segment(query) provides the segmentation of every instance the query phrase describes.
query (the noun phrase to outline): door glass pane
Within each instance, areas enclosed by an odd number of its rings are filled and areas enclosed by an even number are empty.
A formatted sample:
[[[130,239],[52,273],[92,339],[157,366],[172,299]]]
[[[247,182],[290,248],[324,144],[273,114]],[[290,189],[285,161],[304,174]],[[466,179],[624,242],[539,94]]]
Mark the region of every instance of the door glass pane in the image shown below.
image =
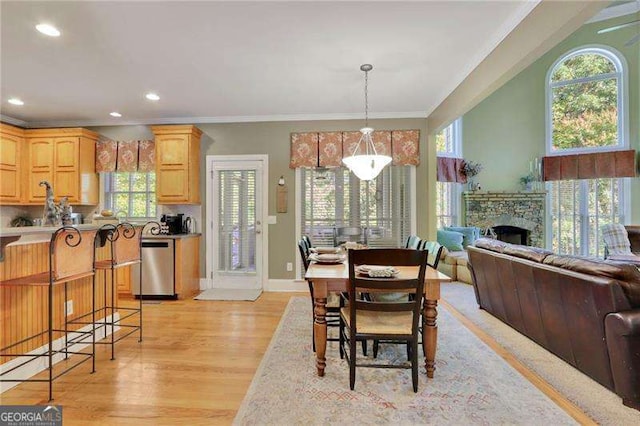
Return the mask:
[[[256,170],[225,170],[218,173],[219,215],[218,221],[219,225],[218,252],[219,259],[218,264],[219,272],[255,274],[256,270],[255,256],[256,236],[255,210],[256,206]]]

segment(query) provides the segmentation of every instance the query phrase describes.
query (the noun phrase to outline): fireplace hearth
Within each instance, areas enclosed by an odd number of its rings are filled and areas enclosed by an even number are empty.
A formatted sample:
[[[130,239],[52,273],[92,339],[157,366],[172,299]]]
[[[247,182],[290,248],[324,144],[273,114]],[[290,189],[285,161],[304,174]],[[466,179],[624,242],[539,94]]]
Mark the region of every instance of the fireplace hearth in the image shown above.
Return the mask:
[[[546,192],[531,192],[527,191],[511,192],[495,192],[475,191],[473,192],[464,192],[463,197],[465,209],[465,226],[478,226],[487,233],[493,232],[498,239],[507,242],[538,247],[545,247],[544,240],[544,227]]]

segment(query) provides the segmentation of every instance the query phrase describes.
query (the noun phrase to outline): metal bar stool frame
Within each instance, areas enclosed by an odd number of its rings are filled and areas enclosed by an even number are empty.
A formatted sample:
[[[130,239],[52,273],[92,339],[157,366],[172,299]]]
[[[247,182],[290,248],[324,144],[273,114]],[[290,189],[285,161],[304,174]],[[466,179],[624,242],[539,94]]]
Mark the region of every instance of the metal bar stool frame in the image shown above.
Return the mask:
[[[49,268],[48,272],[2,281],[0,285],[5,286],[48,286],[47,315],[48,325],[46,330],[26,338],[0,349],[0,357],[25,357],[29,359],[5,371],[0,374],[0,382],[49,382],[49,401],[53,401],[53,381],[74,369],[89,359],[93,359],[91,373],[95,373],[95,297],[95,250],[91,250],[91,268],[86,270],[72,270],[65,275],[61,270],[64,265],[59,261],[61,257],[56,249],[60,244],[60,249],[71,250],[82,245],[83,238],[82,234],[77,228],[70,226],[63,226],[54,231],[51,237],[49,245]],[[74,330],[81,337],[68,340],[68,324],[66,320],[67,308],[67,286],[68,282],[87,277],[92,277],[92,306],[89,315],[93,316],[90,331]],[[30,378],[24,379],[4,379],[3,376],[42,357],[46,357],[48,361],[47,368],[49,376],[45,379]],[[53,322],[53,287],[60,284],[64,284],[64,302],[65,324],[64,329],[55,329]],[[39,337],[47,333],[48,340],[47,349],[41,354],[25,353],[4,353],[10,349]],[[54,375],[53,368],[53,357],[57,354],[64,354],[64,360],[68,359],[69,355],[77,355],[82,358],[73,365]],[[64,332],[65,345],[61,348],[54,351],[53,344],[53,332]],[[74,344],[86,344],[86,337],[91,337],[91,352],[69,350]],[[88,231],[89,234],[95,231]],[[82,262],[75,266],[82,265]],[[59,238],[64,244],[60,243]]]

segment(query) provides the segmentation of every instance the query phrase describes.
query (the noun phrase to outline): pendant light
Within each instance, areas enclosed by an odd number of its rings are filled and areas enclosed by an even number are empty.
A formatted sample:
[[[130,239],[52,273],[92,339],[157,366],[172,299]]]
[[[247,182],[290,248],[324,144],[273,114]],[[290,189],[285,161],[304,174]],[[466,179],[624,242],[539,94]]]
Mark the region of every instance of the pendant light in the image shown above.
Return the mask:
[[[350,156],[343,158],[343,162],[347,167],[351,171],[361,180],[371,180],[378,176],[382,169],[391,162],[392,158],[386,155],[379,155],[372,140],[372,133],[374,129],[368,126],[368,72],[374,68],[371,64],[363,64],[360,68],[365,74],[365,127],[359,130],[362,134],[358,142]],[[364,144],[364,154],[358,154],[361,144]]]

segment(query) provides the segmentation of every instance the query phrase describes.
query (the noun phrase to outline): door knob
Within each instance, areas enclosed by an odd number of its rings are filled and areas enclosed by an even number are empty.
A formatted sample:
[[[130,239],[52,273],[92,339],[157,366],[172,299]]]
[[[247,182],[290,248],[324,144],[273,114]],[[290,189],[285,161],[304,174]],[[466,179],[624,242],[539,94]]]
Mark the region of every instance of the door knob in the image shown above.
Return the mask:
[[[257,234],[261,234],[261,230],[256,230],[255,233]]]

